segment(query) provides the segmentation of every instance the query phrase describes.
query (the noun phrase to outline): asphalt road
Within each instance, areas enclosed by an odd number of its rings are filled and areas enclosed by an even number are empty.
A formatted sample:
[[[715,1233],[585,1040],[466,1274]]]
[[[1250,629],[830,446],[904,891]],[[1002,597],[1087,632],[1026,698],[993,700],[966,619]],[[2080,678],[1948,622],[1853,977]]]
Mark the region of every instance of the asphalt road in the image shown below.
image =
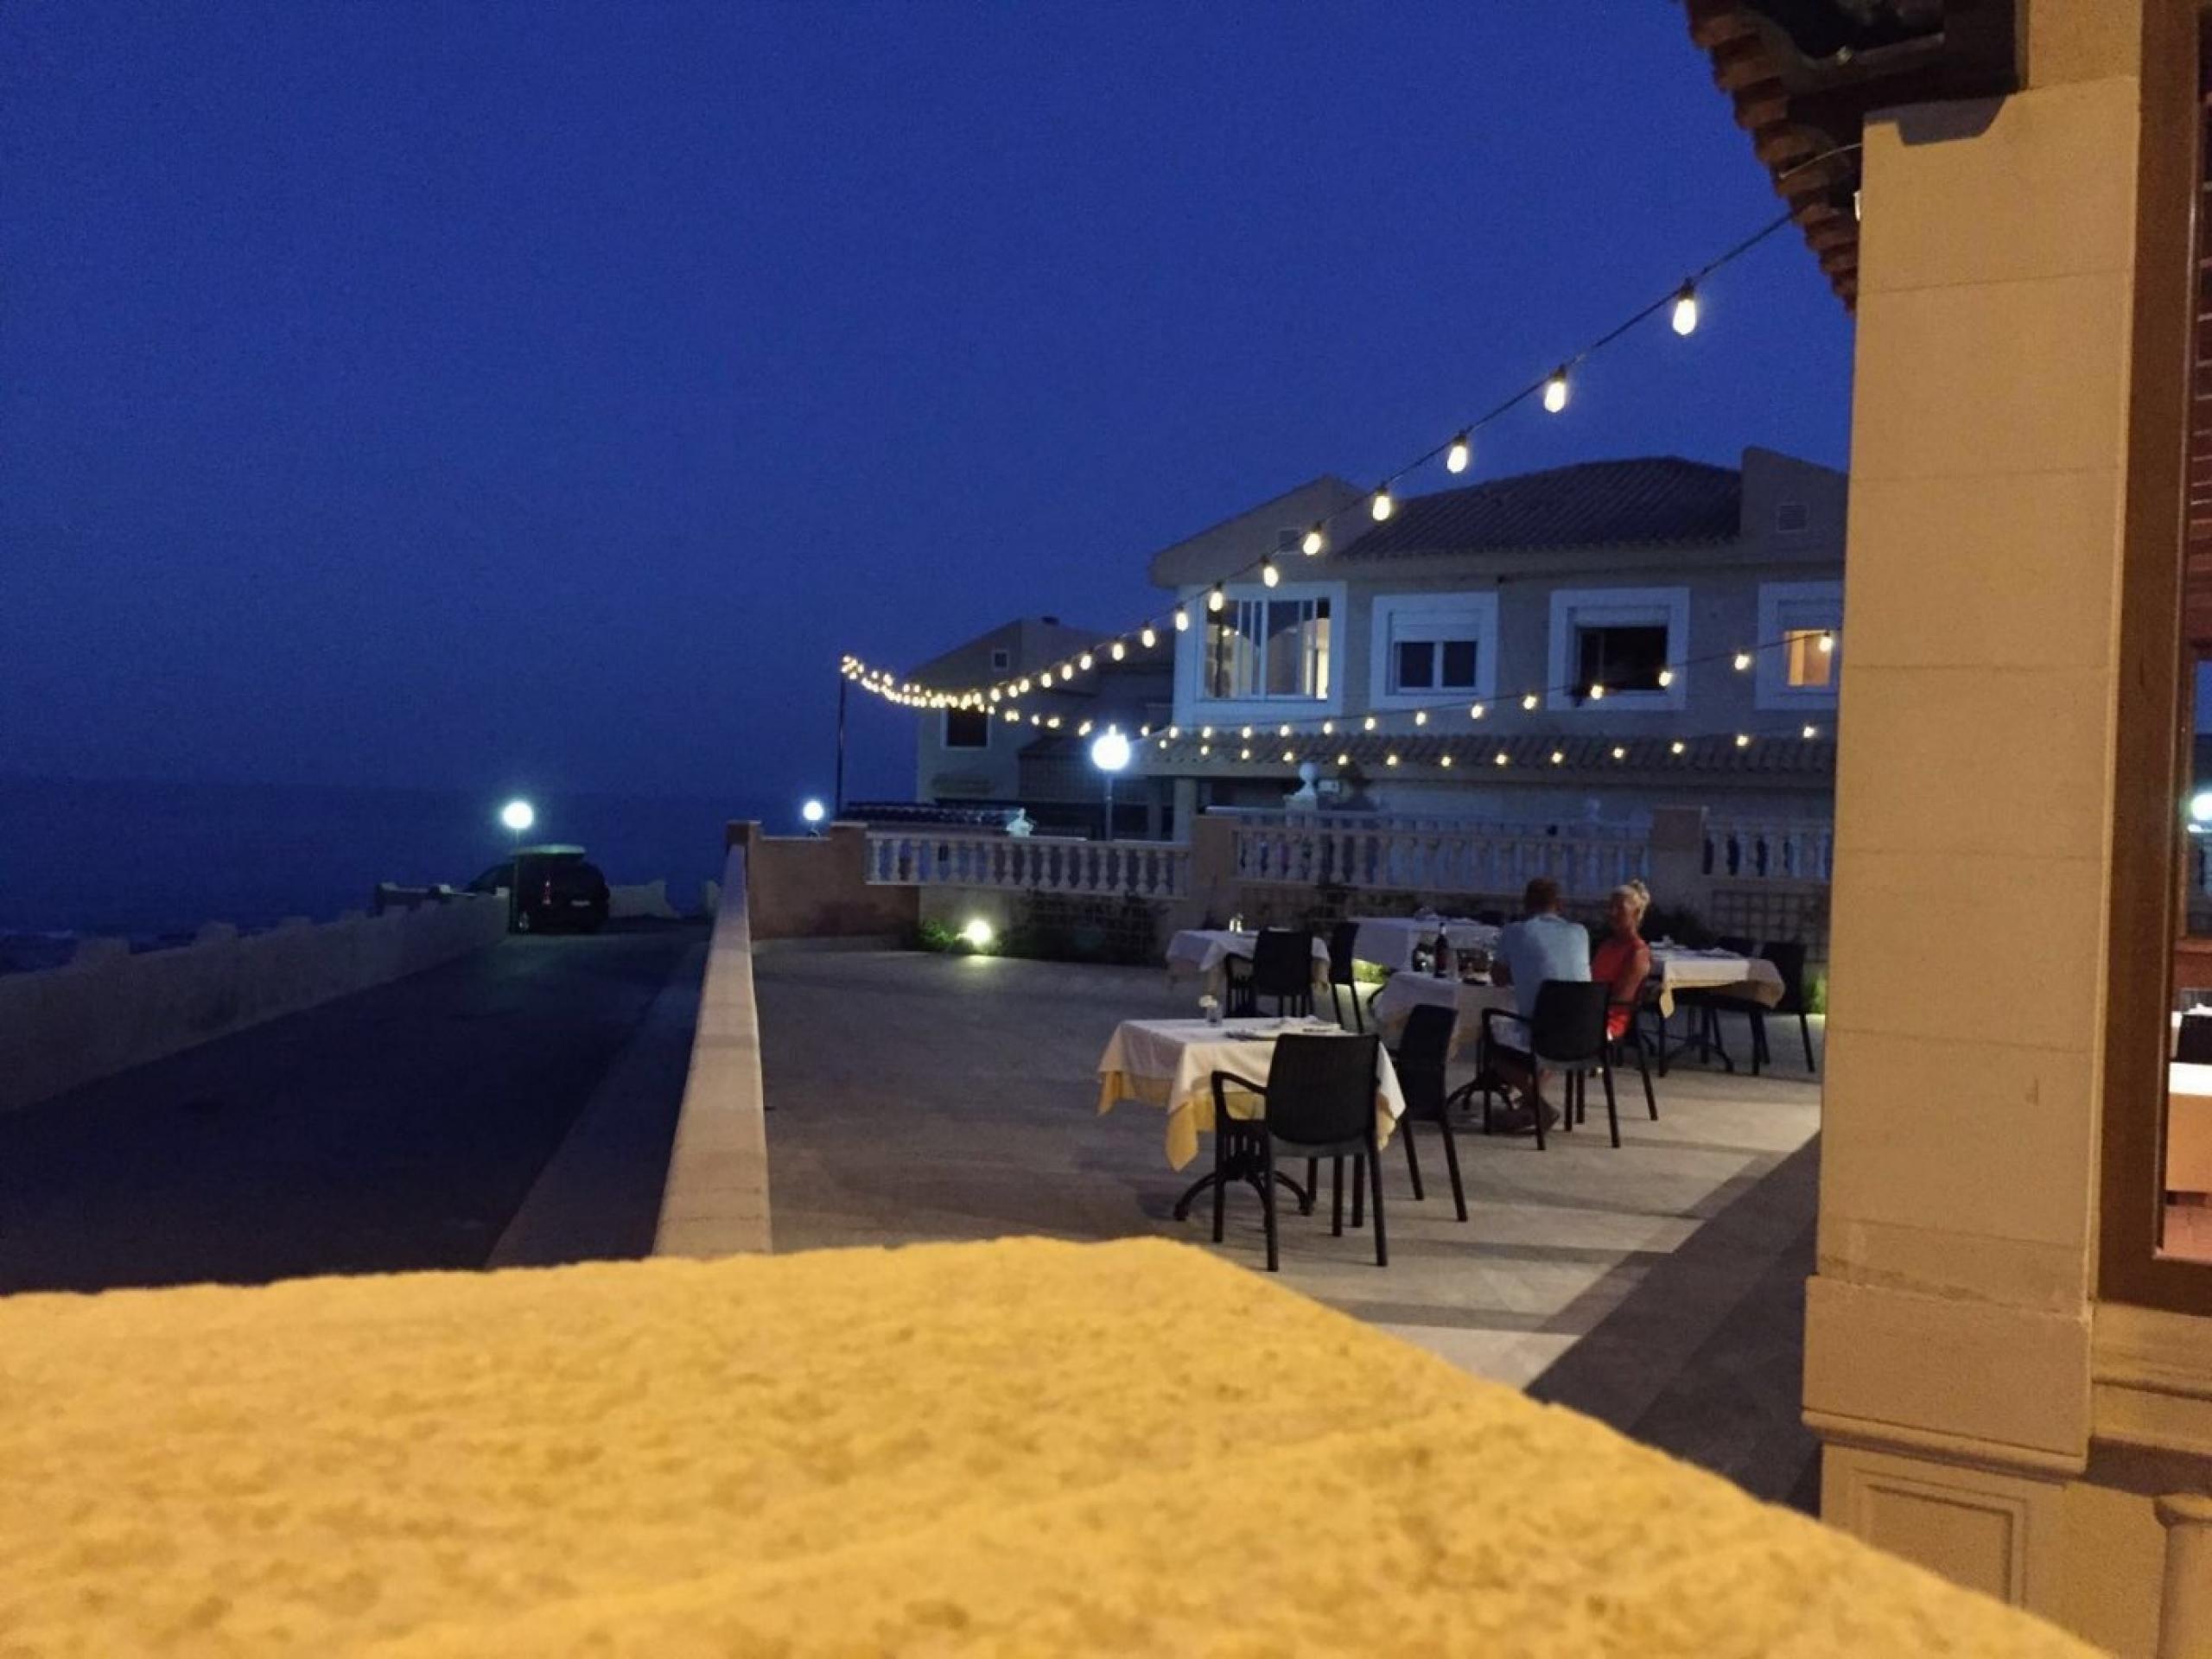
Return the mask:
[[[307,1274],[481,1267],[664,988],[695,994],[705,929],[661,924],[583,936],[518,938],[455,963],[224,1039],[0,1117],[0,1291],[83,1290],[208,1281],[256,1282]],[[648,1250],[689,1049],[681,1029],[645,1039],[626,1056],[617,1112],[594,1108],[591,1155],[605,1166],[554,1255],[638,1255]]]

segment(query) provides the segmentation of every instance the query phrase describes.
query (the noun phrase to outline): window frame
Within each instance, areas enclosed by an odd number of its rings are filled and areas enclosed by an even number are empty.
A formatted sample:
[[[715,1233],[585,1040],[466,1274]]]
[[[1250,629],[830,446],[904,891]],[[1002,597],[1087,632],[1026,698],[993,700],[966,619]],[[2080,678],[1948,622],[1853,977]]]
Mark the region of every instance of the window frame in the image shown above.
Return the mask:
[[[1755,707],[1761,710],[1835,709],[1844,664],[1844,583],[1837,580],[1762,582],[1758,591]],[[1831,630],[1837,639],[1826,686],[1798,686],[1789,683],[1788,651],[1778,643],[1789,631]]]
[[[1177,634],[1177,719],[1185,725],[1209,723],[1217,726],[1323,718],[1342,714],[1344,694],[1345,585],[1341,582],[1284,581],[1272,589],[1257,582],[1226,585],[1227,603],[1325,601],[1330,618],[1327,695],[1321,698],[1258,695],[1222,698],[1210,696],[1208,670],[1212,617],[1206,608],[1208,585],[1182,589],[1178,601],[1188,607],[1192,626]]]
[[[1554,589],[1549,599],[1549,633],[1545,707],[1557,713],[1679,712],[1686,708],[1691,676],[1686,664],[1691,653],[1689,587]],[[1580,664],[1579,630],[1590,626],[1666,626],[1668,632],[1667,665],[1673,671],[1669,685],[1646,690],[1612,692],[1598,700],[1577,696],[1574,683]]]
[[[1379,595],[1371,601],[1369,706],[1377,710],[1402,710],[1428,707],[1459,700],[1485,701],[1496,698],[1498,650],[1498,601],[1496,592],[1436,592]],[[1424,632],[1433,644],[1446,639],[1471,639],[1476,648],[1476,679],[1472,688],[1433,688],[1399,690],[1392,689],[1402,626],[1421,632],[1407,636],[1403,643],[1416,643]]]
[[[992,728],[996,723],[995,710],[962,710],[947,708],[940,710],[939,749],[949,753],[972,753],[988,752],[992,748]],[[979,744],[956,744],[950,738],[950,721],[954,715],[958,713],[978,714],[982,717],[983,741]]]

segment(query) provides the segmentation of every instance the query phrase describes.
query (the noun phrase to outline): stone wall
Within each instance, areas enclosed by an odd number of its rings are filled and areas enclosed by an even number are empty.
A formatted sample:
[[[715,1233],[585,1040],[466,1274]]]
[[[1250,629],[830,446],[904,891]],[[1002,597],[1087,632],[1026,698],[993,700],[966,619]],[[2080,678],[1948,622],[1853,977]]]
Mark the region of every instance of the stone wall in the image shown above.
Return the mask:
[[[907,938],[917,929],[920,914],[916,889],[911,887],[872,887],[866,882],[866,826],[858,823],[832,823],[821,836],[787,837],[765,836],[758,821],[734,821],[728,825],[727,845],[745,849],[751,938],[755,940],[871,937]]]
[[[0,976],[0,1110],[22,1106],[223,1035],[422,970],[499,942],[506,932],[506,901],[499,896],[461,894],[371,917],[354,912],[324,925],[293,918],[268,932],[244,935],[229,924],[209,924],[188,946],[132,954],[123,940],[85,940],[69,963],[47,971]]]

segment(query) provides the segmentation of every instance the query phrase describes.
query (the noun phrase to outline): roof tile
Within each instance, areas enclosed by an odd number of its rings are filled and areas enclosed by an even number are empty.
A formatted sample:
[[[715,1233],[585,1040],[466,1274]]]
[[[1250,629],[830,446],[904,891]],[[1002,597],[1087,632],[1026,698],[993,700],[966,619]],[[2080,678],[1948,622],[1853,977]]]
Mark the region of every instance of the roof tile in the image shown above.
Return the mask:
[[[1363,559],[1495,550],[1558,548],[1618,544],[1678,544],[1726,541],[1738,533],[1742,480],[1738,469],[1665,456],[1586,462],[1403,499],[1391,519],[1363,534],[1338,553],[1338,559]]]

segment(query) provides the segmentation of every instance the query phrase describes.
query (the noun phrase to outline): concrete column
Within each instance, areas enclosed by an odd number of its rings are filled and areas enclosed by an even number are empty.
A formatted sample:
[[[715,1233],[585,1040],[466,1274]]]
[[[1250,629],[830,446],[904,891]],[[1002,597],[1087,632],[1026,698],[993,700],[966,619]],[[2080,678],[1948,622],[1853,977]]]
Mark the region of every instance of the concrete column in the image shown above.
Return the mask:
[[[1867,124],[1847,574],[1851,659],[1841,692],[1833,947],[1817,1274],[1808,1285],[1805,1418],[1825,1440],[1823,1515],[1869,1541],[1998,1597],[2062,1617],[2067,1573],[2095,1567],[2064,1520],[2066,1484],[2088,1465],[2107,961],[2121,685],[2118,621],[2132,544],[2132,467],[2171,467],[2182,444],[2178,398],[2158,456],[2131,447],[2139,385],[2179,387],[2187,329],[2148,335],[2185,263],[2145,256],[2144,225],[2189,211],[2180,177],[2194,159],[2194,13],[2179,0],[2035,0],[2026,88],[2005,100],[1920,106]]]
[[[2156,1502],[2156,1515],[2166,1531],[2164,1575],[2158,1659],[2212,1659],[2212,1497],[2199,1493],[2166,1495]]]

